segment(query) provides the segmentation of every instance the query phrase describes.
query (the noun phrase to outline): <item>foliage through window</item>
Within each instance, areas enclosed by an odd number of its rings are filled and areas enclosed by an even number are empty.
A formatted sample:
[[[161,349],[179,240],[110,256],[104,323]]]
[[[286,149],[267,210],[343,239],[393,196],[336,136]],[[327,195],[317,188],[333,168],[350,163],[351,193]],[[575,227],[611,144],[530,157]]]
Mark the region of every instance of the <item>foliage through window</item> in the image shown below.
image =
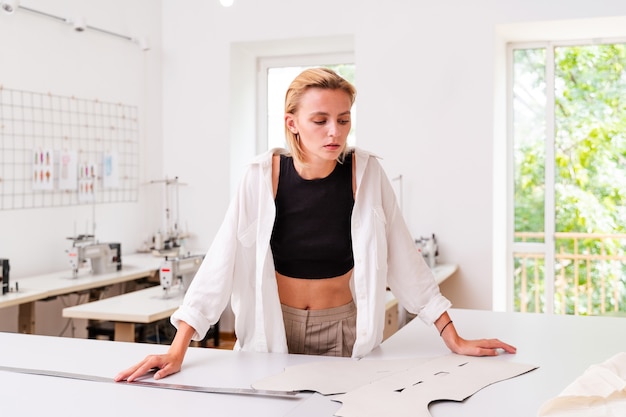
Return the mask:
[[[626,43],[601,44],[548,43],[540,45],[511,45],[509,57],[512,70],[511,95],[512,99],[511,126],[513,161],[513,220],[512,253],[514,289],[514,310],[571,314],[606,314],[626,311]]]

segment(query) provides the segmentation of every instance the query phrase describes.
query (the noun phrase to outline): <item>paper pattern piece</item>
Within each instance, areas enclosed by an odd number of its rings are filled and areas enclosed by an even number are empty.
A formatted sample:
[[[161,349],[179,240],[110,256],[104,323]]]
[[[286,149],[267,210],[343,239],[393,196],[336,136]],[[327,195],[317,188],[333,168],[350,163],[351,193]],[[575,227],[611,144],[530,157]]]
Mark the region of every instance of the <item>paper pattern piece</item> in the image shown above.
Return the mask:
[[[626,416],[626,352],[618,354],[601,364],[590,366],[583,374],[567,387],[556,397],[543,404],[539,411],[538,417],[585,417],[589,416],[602,417]]]
[[[253,384],[253,388],[262,389],[272,386],[281,387],[290,387],[286,390],[303,391],[315,391],[324,395],[342,394],[358,388],[364,385],[389,376],[401,371],[405,371],[425,363],[431,358],[413,358],[400,360],[355,360],[345,361],[341,360],[328,362],[316,362],[288,367],[283,373],[265,378]]]
[[[462,401],[488,385],[523,374],[537,368],[536,366],[495,360],[491,358],[470,357],[461,355],[451,354],[433,359],[417,359],[386,361],[382,360],[374,360],[319,362],[287,368],[282,374],[263,379],[252,386],[256,389],[315,391],[325,395],[342,393],[331,398],[343,404],[335,415],[342,417],[378,417],[382,415],[392,415],[396,417],[430,417],[428,406],[433,401],[443,400]]]

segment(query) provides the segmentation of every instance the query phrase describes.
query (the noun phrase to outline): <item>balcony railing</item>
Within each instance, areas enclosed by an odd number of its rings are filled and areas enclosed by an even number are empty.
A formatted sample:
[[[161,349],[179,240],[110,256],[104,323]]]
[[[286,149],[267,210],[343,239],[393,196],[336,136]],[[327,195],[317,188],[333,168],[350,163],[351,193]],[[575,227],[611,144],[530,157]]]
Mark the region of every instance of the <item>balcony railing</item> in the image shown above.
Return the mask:
[[[556,248],[555,253],[554,312],[559,314],[592,315],[615,314],[619,312],[626,312],[626,234],[570,233],[555,233]],[[545,312],[545,261],[543,253],[514,253],[514,307],[516,311],[529,312]],[[543,233],[535,233],[519,232],[515,234],[517,241],[543,241]]]

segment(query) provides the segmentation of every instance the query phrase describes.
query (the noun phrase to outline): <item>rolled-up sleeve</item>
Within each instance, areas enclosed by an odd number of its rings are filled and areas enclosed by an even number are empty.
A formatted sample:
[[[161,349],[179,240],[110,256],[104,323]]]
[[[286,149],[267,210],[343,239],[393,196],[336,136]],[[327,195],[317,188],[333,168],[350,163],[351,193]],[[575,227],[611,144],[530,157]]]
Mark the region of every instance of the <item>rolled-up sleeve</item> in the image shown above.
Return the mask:
[[[440,293],[439,286],[432,271],[428,266],[417,248],[396,202],[391,186],[385,177],[383,184],[384,205],[386,217],[386,230],[388,262],[387,282],[390,289],[401,305],[410,312],[417,315],[426,324],[432,324],[446,311],[451,307],[451,302]]]

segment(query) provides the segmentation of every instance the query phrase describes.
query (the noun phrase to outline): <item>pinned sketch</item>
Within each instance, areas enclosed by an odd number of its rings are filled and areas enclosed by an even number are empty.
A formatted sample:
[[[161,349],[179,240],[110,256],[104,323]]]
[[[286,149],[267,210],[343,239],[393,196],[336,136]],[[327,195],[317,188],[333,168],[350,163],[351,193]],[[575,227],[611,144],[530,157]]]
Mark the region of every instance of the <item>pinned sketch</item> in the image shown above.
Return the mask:
[[[253,384],[254,389],[283,390],[305,390],[316,391],[326,395],[342,393],[331,398],[343,404],[335,415],[343,417],[377,417],[383,415],[392,415],[396,417],[430,417],[428,406],[431,402],[441,400],[462,401],[491,384],[521,375],[537,368],[536,366],[503,361],[490,358],[482,358],[451,354],[430,360],[411,359],[394,361],[374,360],[319,362],[287,368],[282,374],[270,377]]]
[[[64,150],[59,153],[59,177],[58,188],[61,190],[78,190],[78,173],[77,152],[72,150]]]
[[[91,202],[95,201],[97,173],[97,165],[92,163],[84,163],[79,165],[78,184],[78,198],[79,202]]]
[[[103,172],[102,176],[103,182],[103,188],[118,188],[119,186],[118,158],[117,154],[113,152],[106,152],[103,157]]]
[[[626,416],[626,351],[618,354],[601,364],[591,366],[578,378],[556,397],[543,404],[539,411],[538,416],[543,417],[579,417],[588,416],[603,417]]]
[[[33,151],[32,178],[32,186],[33,190],[54,190],[54,160],[53,151],[50,149],[39,149]]]

